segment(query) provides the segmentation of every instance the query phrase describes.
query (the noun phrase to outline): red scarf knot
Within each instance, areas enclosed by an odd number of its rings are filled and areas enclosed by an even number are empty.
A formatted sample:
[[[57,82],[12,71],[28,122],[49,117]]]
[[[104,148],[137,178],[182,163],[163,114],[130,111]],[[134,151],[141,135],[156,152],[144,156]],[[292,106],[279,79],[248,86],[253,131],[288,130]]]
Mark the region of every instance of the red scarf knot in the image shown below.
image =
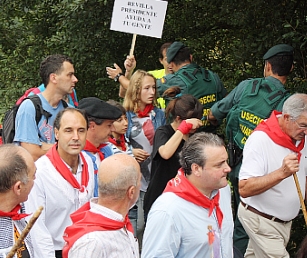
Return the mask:
[[[292,139],[289,135],[282,131],[279,124],[277,116],[282,114],[282,112],[279,112],[275,110],[268,119],[261,122],[254,130],[255,131],[262,131],[266,133],[271,139],[273,142],[283,147],[287,148],[296,153],[297,153],[298,157],[298,161],[300,161],[301,154],[301,150],[304,148],[305,142],[305,138],[303,138],[300,142],[298,146],[294,144]]]
[[[173,192],[178,196],[186,200],[204,208],[209,210],[208,216],[210,217],[215,207],[219,227],[221,228],[223,218],[223,214],[219,206],[220,191],[210,200],[203,194],[188,180],[184,174],[184,171],[180,168],[175,178],[169,181],[164,191],[165,192]]]
[[[88,151],[95,154],[98,153],[101,161],[104,160],[104,155],[101,151],[101,148],[105,147],[108,144],[101,144],[97,147],[95,147],[92,143],[87,140],[86,139],[86,143],[83,150]]]
[[[151,104],[147,104],[144,109],[143,111],[139,111],[138,114],[138,116],[139,118],[148,117],[150,112],[154,109],[154,106]]]
[[[63,249],[63,258],[68,258],[68,253],[70,249],[76,241],[84,235],[91,232],[98,231],[105,231],[118,230],[124,228],[124,227],[133,234],[133,228],[127,214],[123,222],[119,221],[113,220],[104,216],[100,214],[96,213],[90,211],[90,202],[87,203],[70,215],[71,219],[73,223],[71,226],[67,227],[64,233],[64,239],[66,243]]]
[[[23,213],[19,213],[17,212],[21,210],[21,205],[20,204],[16,205],[14,209],[13,209],[9,212],[4,212],[0,210],[0,217],[9,217],[13,220],[21,220],[21,219],[26,217],[30,215],[28,214]]]
[[[82,169],[81,182],[81,186],[74,176],[57,152],[57,144],[55,144],[46,154],[46,155],[49,159],[55,168],[62,176],[65,180],[71,184],[74,188],[79,190],[80,192],[84,192],[88,184],[89,180],[89,175],[87,163],[81,151],[79,155],[80,156],[83,163]]]
[[[123,151],[126,151],[126,145],[125,136],[123,135],[121,135],[119,140],[118,140],[113,137],[109,137],[109,142],[110,142],[116,146],[117,146],[121,147]]]

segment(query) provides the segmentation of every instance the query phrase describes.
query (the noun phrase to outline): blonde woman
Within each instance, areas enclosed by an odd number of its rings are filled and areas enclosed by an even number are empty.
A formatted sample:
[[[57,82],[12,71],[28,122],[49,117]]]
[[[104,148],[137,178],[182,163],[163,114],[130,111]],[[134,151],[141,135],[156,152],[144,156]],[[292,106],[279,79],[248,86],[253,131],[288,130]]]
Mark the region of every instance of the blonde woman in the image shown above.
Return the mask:
[[[154,135],[157,128],[160,126],[165,124],[165,117],[164,112],[156,107],[157,92],[156,89],[156,80],[154,76],[142,70],[137,70],[132,76],[124,100],[123,105],[127,112],[126,114],[128,119],[128,129],[126,135],[129,139],[133,147],[138,150],[133,151],[134,156],[140,164],[142,175],[140,197],[138,201],[138,227],[141,231],[144,225],[143,200],[144,196],[147,189],[150,178],[151,159],[150,155],[152,151]]]

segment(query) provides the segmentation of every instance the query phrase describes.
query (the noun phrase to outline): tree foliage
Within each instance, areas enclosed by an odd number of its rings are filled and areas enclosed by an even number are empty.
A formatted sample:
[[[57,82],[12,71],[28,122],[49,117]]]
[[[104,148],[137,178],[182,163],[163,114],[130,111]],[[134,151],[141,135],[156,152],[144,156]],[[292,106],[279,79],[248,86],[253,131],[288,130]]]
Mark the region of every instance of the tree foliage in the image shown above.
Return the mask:
[[[202,0],[169,0],[162,39],[138,36],[136,41],[135,54],[137,61],[137,68],[147,70],[159,69],[158,55],[159,47],[163,42],[178,40],[182,41],[193,50],[193,59],[202,66],[207,67],[218,73],[229,90],[235,87],[240,81],[250,77],[261,77],[263,69],[262,55],[272,46],[279,43],[287,43],[295,47],[295,67],[288,81],[287,86],[292,92],[304,92],[307,85],[307,2],[303,0],[244,0],[218,0],[214,1]],[[106,100],[110,98],[118,99],[118,85],[106,77],[105,67],[116,63],[122,66],[125,59],[129,52],[132,36],[133,35],[109,30],[110,26],[114,0],[5,0],[0,2],[0,32],[2,36],[0,40],[0,94],[2,101],[0,108],[0,115],[4,113],[27,88],[39,85],[41,81],[38,74],[39,65],[42,59],[50,54],[61,53],[71,56],[75,63],[76,73],[79,80],[76,88],[79,98],[90,96],[96,96]]]

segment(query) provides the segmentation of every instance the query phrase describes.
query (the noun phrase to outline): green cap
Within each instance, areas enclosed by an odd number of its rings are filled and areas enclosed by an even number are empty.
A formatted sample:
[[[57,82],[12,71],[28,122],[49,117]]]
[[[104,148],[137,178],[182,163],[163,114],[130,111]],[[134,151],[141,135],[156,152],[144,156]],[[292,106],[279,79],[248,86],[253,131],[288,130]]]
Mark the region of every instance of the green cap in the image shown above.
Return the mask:
[[[292,46],[285,44],[278,44],[269,49],[263,57],[264,60],[266,60],[274,56],[279,55],[293,55],[293,52],[294,50]]]
[[[185,47],[185,45],[183,43],[176,41],[172,43],[167,50],[166,57],[167,55],[167,62],[170,63],[174,58],[180,49]]]

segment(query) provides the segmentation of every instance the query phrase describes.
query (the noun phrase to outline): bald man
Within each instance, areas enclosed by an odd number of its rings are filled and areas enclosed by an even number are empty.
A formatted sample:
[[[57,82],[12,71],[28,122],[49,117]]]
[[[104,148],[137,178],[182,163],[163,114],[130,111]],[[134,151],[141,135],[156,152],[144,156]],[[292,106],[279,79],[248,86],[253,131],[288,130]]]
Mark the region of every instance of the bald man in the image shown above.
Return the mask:
[[[29,215],[24,213],[24,208],[23,203],[27,200],[34,183],[36,168],[32,157],[30,153],[22,147],[11,144],[7,144],[0,146],[0,258],[5,257],[20,236],[22,231],[26,226],[25,218]],[[30,234],[25,239],[17,251],[19,257],[27,257],[29,258],[34,257],[33,246],[31,240]]]
[[[64,235],[66,244],[63,250],[63,258],[69,257],[80,258],[88,257],[103,258],[112,258],[119,257],[132,258],[139,257],[138,243],[133,234],[133,229],[127,215],[129,210],[135,203],[139,196],[141,175],[138,162],[131,156],[124,154],[115,154],[103,160],[99,166],[98,175],[98,183],[99,189],[98,198],[94,198],[88,203],[71,215],[73,225],[66,228]]]

